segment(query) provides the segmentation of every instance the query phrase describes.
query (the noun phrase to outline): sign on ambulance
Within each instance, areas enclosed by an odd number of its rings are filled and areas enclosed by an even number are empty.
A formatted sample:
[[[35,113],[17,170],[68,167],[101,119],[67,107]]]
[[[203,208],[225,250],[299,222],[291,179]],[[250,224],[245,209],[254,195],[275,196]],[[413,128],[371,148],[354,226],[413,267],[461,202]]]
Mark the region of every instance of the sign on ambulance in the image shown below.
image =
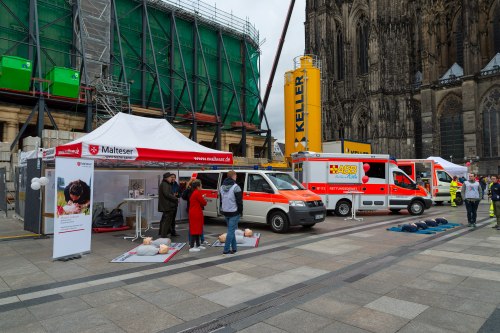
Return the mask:
[[[359,163],[351,162],[336,162],[334,163],[329,163],[328,166],[329,170],[328,179],[328,183],[356,183],[360,181],[359,170]]]

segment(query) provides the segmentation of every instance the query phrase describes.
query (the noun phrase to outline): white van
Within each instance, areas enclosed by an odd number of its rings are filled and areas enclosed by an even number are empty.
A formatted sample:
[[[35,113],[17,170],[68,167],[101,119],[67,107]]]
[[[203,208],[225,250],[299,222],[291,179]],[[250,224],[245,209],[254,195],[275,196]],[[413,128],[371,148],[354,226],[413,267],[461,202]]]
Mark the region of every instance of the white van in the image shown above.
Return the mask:
[[[241,221],[268,223],[274,232],[282,233],[288,230],[289,226],[300,225],[307,228],[311,228],[317,223],[324,221],[326,216],[326,210],[320,196],[306,189],[292,176],[285,172],[262,170],[236,170],[237,176],[237,183],[243,191],[243,215]],[[192,175],[202,182],[202,193],[206,195],[207,205],[204,210],[204,215],[210,217],[220,217],[220,199],[219,190],[223,181],[227,176],[228,170],[195,171]]]

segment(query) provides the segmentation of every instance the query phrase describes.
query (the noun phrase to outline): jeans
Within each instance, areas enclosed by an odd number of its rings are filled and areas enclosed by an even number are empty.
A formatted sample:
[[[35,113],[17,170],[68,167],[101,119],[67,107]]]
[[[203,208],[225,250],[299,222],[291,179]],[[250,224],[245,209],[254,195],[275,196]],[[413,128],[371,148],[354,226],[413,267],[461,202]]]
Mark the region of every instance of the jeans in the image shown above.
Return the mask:
[[[476,223],[478,204],[479,206],[479,200],[472,200],[466,199],[465,202],[465,204],[467,212],[467,219],[469,224],[474,224]]]
[[[223,252],[226,253],[230,252],[231,247],[234,252],[238,251],[237,250],[237,245],[235,236],[235,232],[238,227],[238,223],[240,219],[240,215],[236,215],[236,216],[225,217],[228,229],[227,230],[226,242],[225,243]]]

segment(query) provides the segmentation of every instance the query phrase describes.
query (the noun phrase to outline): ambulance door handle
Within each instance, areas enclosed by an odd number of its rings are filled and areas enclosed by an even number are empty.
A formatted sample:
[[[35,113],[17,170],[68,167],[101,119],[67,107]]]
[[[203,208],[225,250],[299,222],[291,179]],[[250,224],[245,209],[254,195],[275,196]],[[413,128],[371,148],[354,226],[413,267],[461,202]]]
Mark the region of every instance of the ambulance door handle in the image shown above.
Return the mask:
[[[248,192],[245,193],[247,197],[248,196],[251,194]]]
[[[384,190],[383,186],[382,188],[380,188],[381,191],[385,191]]]
[[[365,191],[366,191],[366,187],[363,187],[362,190]]]

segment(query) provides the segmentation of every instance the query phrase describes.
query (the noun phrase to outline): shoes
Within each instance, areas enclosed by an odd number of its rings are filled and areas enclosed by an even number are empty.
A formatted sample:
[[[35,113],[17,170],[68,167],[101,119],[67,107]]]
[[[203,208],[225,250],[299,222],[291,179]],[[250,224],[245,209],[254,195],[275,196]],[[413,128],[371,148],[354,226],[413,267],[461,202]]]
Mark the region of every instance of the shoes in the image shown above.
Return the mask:
[[[203,240],[202,245],[208,245],[211,244],[207,241],[204,241]]]
[[[222,254],[223,256],[232,255],[236,254],[237,251],[235,251],[231,250],[227,252],[223,252]]]
[[[205,250],[207,248],[203,246],[198,246],[200,247],[196,247],[201,250]]]
[[[496,216],[494,215],[489,215],[490,218],[494,218]]]
[[[476,223],[473,223],[472,226],[474,228],[476,228]]]
[[[194,248],[190,248],[189,251],[190,252],[200,252],[200,248],[196,247],[192,247]]]
[[[467,226],[469,227],[472,227],[472,224],[470,223],[469,222]]]

